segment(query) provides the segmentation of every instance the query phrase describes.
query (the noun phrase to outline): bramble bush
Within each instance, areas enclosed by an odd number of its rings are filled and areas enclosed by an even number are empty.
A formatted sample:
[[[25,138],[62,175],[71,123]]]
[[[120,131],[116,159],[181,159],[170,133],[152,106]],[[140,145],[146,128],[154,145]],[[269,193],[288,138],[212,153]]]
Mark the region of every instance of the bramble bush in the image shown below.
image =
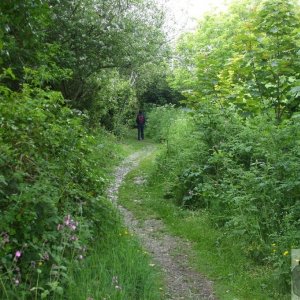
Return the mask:
[[[0,85],[0,192],[1,196],[0,209],[0,299],[38,299],[62,294],[64,286],[67,282],[68,264],[77,259],[79,263],[87,254],[89,244],[95,237],[100,238],[108,227],[113,225],[116,219],[110,203],[104,198],[109,169],[112,160],[116,159],[113,149],[114,140],[103,131],[88,132],[84,124],[86,116],[67,107],[60,93],[36,87],[24,83],[20,91],[12,91],[4,85]]]
[[[204,106],[201,110],[185,115],[185,122],[180,119],[172,121],[168,136],[169,142],[164,152],[157,160],[158,171],[163,173],[167,172],[165,198],[171,198],[179,204],[190,209],[208,209],[211,213],[211,217],[215,225],[224,229],[227,235],[239,242],[241,246],[241,250],[259,264],[270,264],[276,271],[278,288],[286,292],[290,282],[289,268],[290,264],[290,248],[299,248],[299,214],[300,204],[299,200],[300,188],[299,174],[300,170],[300,115],[296,113],[292,119],[283,121],[280,125],[276,124],[267,116],[262,115],[251,118],[244,118],[236,111],[230,108],[221,110]],[[159,124],[156,120],[161,117],[157,113],[152,123]]]

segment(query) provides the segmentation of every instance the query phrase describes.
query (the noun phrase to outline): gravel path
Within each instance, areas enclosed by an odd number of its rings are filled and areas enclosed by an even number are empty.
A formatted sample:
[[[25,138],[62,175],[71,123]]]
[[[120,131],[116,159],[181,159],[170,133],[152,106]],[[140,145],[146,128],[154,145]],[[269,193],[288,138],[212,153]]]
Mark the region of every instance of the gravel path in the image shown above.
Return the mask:
[[[115,180],[108,190],[108,194],[110,198],[117,206],[124,218],[124,222],[129,229],[138,236],[145,249],[151,254],[154,263],[158,264],[165,274],[165,278],[167,287],[167,291],[164,299],[172,299],[177,300],[181,299],[206,300],[214,300],[217,298],[214,295],[211,282],[201,274],[192,269],[189,265],[188,258],[194,254],[190,243],[180,238],[169,235],[165,233],[165,226],[161,220],[151,219],[146,220],[142,225],[140,223],[129,210],[117,204],[118,195],[118,191],[126,175],[132,170],[137,167],[142,158],[152,153],[154,147],[148,147],[143,150],[135,153],[130,156],[116,169],[115,176]],[[139,184],[143,183],[143,178],[136,178],[135,184]]]

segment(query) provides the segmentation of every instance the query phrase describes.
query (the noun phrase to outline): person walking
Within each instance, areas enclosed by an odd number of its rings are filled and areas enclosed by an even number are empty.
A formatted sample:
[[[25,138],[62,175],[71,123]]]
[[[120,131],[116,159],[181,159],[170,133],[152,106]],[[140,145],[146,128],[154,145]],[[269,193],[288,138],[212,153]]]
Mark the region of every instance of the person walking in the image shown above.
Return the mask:
[[[141,110],[140,109],[137,115],[136,120],[138,131],[138,140],[144,140],[144,132],[145,120],[145,116]]]

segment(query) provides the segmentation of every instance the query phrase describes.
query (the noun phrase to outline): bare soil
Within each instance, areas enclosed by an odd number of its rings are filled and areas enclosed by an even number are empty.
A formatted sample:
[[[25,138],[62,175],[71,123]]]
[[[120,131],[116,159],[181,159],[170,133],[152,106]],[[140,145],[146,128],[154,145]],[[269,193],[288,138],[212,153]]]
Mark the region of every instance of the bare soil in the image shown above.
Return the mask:
[[[164,299],[172,299],[176,300],[183,299],[190,299],[197,300],[203,299],[216,300],[213,290],[213,283],[202,274],[196,271],[190,266],[189,261],[190,257],[193,256],[193,250],[190,242],[184,240],[166,233],[165,225],[161,220],[153,219],[146,220],[143,224],[135,218],[131,212],[117,203],[118,197],[118,191],[126,175],[132,170],[137,167],[142,158],[148,155],[154,150],[151,146],[141,151],[135,153],[130,156],[116,169],[115,176],[115,180],[109,189],[108,194],[111,200],[116,204],[124,219],[126,225],[140,240],[144,247],[152,257],[153,263],[158,265],[164,271],[167,289],[166,294]],[[144,184],[146,180],[142,177],[137,177],[134,181],[136,185]]]

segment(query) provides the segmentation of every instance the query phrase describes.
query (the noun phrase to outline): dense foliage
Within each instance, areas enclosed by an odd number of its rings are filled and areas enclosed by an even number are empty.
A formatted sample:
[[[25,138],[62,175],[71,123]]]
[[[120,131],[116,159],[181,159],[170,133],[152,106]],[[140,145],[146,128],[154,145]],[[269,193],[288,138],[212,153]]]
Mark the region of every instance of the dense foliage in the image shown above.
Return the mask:
[[[114,210],[105,198],[108,178],[111,168],[118,157],[114,138],[104,131],[100,126],[121,135],[124,126],[139,105],[138,96],[143,93],[155,78],[154,66],[162,64],[167,54],[165,35],[161,29],[164,13],[152,0],[109,1],[95,0],[66,1],[50,0],[16,0],[0,2],[0,197],[0,299],[37,299],[62,295],[69,281],[68,275],[71,263],[75,269],[87,255],[91,244],[104,238],[117,222]]]
[[[226,235],[239,243],[243,252],[257,263],[269,265],[276,271],[278,289],[285,290],[290,281],[290,259],[289,254],[291,248],[299,248],[299,194],[300,190],[299,179],[299,141],[300,125],[298,116],[278,126],[263,117],[259,116],[252,119],[243,120],[239,114],[229,110],[221,111],[214,109],[208,108],[191,115],[185,112],[159,108],[149,115],[149,127],[155,128],[155,138],[166,141],[166,147],[164,152],[157,161],[158,171],[165,175],[165,199],[172,199],[179,205],[189,209],[207,209],[215,226],[224,230]],[[222,241],[218,241],[218,247],[222,247]],[[169,124],[168,129],[165,124]]]
[[[87,245],[93,240],[94,236],[114,221],[110,214],[110,206],[103,197],[105,192],[108,162],[114,158],[112,141],[103,133],[96,136],[89,133],[83,125],[84,118],[63,105],[63,99],[60,93],[33,88],[24,84],[21,92],[14,92],[3,86],[0,90],[2,100],[0,104],[1,116],[1,166],[1,219],[0,223],[1,233],[1,281],[4,289],[11,284],[16,287],[16,293],[9,289],[2,295],[11,298],[23,290],[24,295],[41,291],[43,296],[55,292],[61,292],[61,283],[65,281],[66,269],[70,257],[80,260],[86,255]]]
[[[16,76],[16,80],[5,79],[5,83],[14,90],[18,90],[28,74],[25,69],[30,67],[32,76],[36,74],[36,84],[42,87],[48,86],[55,90],[60,91],[71,107],[84,111],[88,111],[90,115],[89,121],[91,126],[104,125],[110,130],[118,130],[120,124],[126,123],[129,118],[139,105],[140,97],[157,78],[158,71],[164,63],[168,54],[168,47],[164,33],[161,28],[164,20],[164,14],[161,8],[151,0],[111,1],[94,0],[66,1],[46,0],[42,1],[32,0],[1,1],[0,8],[0,33],[1,67],[11,69]]]
[[[155,0],[64,0],[14,0],[0,2],[0,214],[0,298],[15,299],[37,299],[61,295],[67,285],[69,266],[72,261],[75,275],[81,260],[87,255],[88,245],[96,239],[101,239],[117,221],[110,203],[104,198],[109,171],[116,159],[114,138],[106,133],[99,125],[120,136],[138,107],[171,103],[176,105],[155,108],[149,115],[148,133],[159,141],[166,142],[166,151],[158,160],[158,171],[165,173],[165,196],[190,209],[205,209],[209,211],[214,224],[240,243],[242,251],[257,263],[270,265],[277,270],[280,285],[284,288],[289,284],[289,252],[292,247],[299,248],[299,172],[300,44],[300,24],[299,5],[296,0],[235,0],[226,13],[205,15],[195,32],[183,35],[178,43],[172,63],[172,69],[168,67],[167,58],[170,54],[163,28],[164,13]],[[179,98],[189,109],[175,109]],[[139,271],[135,278],[148,279]]]
[[[178,52],[174,72],[173,85],[178,87],[187,97],[186,103],[195,107],[204,102],[221,106],[234,106],[243,110],[244,114],[251,115],[263,113],[272,113],[279,123],[284,117],[290,117],[294,112],[299,111],[299,30],[300,26],[299,7],[296,1],[285,0],[267,1],[246,0],[233,2],[228,11],[218,15],[208,15],[201,21],[195,33],[184,35],[178,45]]]
[[[300,247],[299,200],[300,187],[299,182],[300,151],[299,82],[300,78],[299,69],[299,5],[294,1],[268,0],[262,1],[248,0],[246,1],[234,1],[227,11],[218,15],[211,13],[201,20],[195,33],[189,33],[182,36],[178,44],[173,77],[168,78],[172,85],[181,91],[185,98],[182,102],[190,108],[190,112],[167,107],[154,110],[149,116],[149,125],[156,139],[166,141],[166,152],[158,159],[158,171],[166,175],[165,197],[170,198],[186,208],[208,210],[215,225],[223,230],[241,245],[241,250],[257,263],[271,266],[275,270],[278,290],[286,291],[290,283],[290,249]],[[222,246],[222,240],[217,245]]]

